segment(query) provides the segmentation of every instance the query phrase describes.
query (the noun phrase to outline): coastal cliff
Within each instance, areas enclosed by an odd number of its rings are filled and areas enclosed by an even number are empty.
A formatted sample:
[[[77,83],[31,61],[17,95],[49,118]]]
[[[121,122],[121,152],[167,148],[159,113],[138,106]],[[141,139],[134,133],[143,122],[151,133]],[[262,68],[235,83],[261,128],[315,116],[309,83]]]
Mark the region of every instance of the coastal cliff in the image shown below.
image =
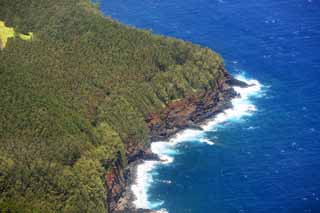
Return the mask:
[[[231,100],[239,95],[234,91],[233,86],[244,87],[251,86],[234,78],[227,73],[223,67],[220,68],[224,76],[218,83],[219,87],[215,90],[204,91],[173,102],[167,105],[167,107],[158,112],[152,113],[146,116],[146,121],[150,130],[150,141],[159,141],[167,140],[180,131],[188,128],[195,129],[201,129],[200,124],[210,118],[211,118],[227,109],[232,107]],[[153,212],[152,210],[142,209],[136,209],[133,203],[135,197],[130,187],[134,183],[135,179],[136,167],[144,160],[160,160],[157,156],[150,151],[149,147],[130,146],[126,149],[132,151],[127,153],[128,159],[132,159],[125,170],[125,175],[119,172],[122,168],[115,166],[113,172],[109,174],[106,180],[109,187],[109,194],[112,194],[112,200],[109,200],[110,212]],[[113,181],[110,182],[110,176]]]
[[[0,4],[0,20],[6,31],[0,30],[0,38],[2,45],[0,54],[0,212],[93,212],[134,211],[149,211],[147,210],[133,210],[132,203],[124,201],[135,199],[128,189],[134,178],[134,166],[144,159],[158,159],[149,149],[151,141],[169,138],[180,130],[187,128],[198,128],[198,124],[226,108],[231,106],[230,99],[238,95],[231,89],[231,85],[246,86],[234,79],[226,72],[222,58],[211,49],[173,38],[155,35],[148,31],[135,29],[124,25],[104,16],[97,6],[88,0],[2,0]]]

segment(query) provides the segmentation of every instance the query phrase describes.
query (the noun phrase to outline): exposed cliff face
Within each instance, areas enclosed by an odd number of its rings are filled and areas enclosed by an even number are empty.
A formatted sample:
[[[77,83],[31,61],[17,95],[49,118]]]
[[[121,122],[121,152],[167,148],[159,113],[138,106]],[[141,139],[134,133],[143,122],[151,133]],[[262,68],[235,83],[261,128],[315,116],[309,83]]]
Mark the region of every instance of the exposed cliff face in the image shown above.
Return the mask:
[[[229,106],[228,100],[235,95],[229,85],[232,81],[223,68],[223,59],[210,49],[172,38],[153,34],[147,31],[131,28],[105,17],[89,0],[60,0],[56,1],[44,0],[0,0],[0,42],[0,72],[0,191],[0,211],[13,211],[78,212],[102,212],[126,209],[132,212],[132,206],[118,207],[134,172],[129,169],[141,159],[152,159],[157,158],[149,151],[148,141],[168,138],[183,128],[197,128],[196,124]],[[127,162],[131,166],[126,170]],[[30,31],[34,34],[25,34]]]
[[[179,131],[183,129],[190,128],[201,128],[196,125],[207,119],[213,117],[213,116],[231,106],[230,100],[238,94],[234,91],[229,83],[231,80],[230,76],[224,72],[224,77],[218,83],[218,87],[214,90],[210,90],[199,93],[185,98],[186,99],[179,100],[168,105],[166,108],[159,112],[150,114],[146,119],[149,128],[151,132],[151,140],[154,141],[160,140],[164,140],[175,134]]]
[[[118,159],[115,163],[113,168],[106,173],[105,178],[107,188],[108,192],[107,200],[109,211],[112,211],[115,207],[117,202],[120,198],[126,186],[126,180],[124,172],[124,168],[122,168],[121,161],[121,159]]]
[[[149,114],[146,118],[146,121],[150,130],[150,141],[165,140],[172,136],[182,129],[191,128],[202,128],[197,125],[212,117],[226,109],[232,107],[231,99],[238,95],[231,86],[247,87],[247,84],[233,78],[222,68],[221,69],[223,76],[218,82],[217,88],[195,94],[171,103],[159,112]],[[151,152],[148,145],[142,146],[137,143],[128,141],[126,150],[129,166],[123,171],[119,164],[116,164],[114,169],[109,172],[106,176],[106,183],[109,191],[108,196],[110,197],[108,200],[110,212],[153,212],[153,211],[141,209],[136,209],[132,203],[134,196],[130,189],[130,186],[135,177],[135,173],[136,165],[147,159],[158,159],[156,155]]]
[[[150,149],[149,144],[144,144],[142,145],[141,143],[133,141],[128,141],[126,144],[126,153],[127,159],[129,164],[133,162],[135,162],[142,159],[146,160],[151,159],[158,159],[157,155],[154,154]]]
[[[139,213],[146,212],[153,212],[149,210],[138,209],[136,210],[131,200],[134,200],[134,196],[131,191],[130,187],[134,178],[136,166],[138,164],[144,160],[158,160],[158,156],[151,152],[150,148],[146,145],[142,145],[132,140],[127,142],[126,147],[126,154],[129,165],[125,168],[123,168],[122,159],[119,158],[114,164],[113,168],[106,173],[105,177],[105,181],[108,193],[107,197],[107,201],[109,212],[135,212]]]

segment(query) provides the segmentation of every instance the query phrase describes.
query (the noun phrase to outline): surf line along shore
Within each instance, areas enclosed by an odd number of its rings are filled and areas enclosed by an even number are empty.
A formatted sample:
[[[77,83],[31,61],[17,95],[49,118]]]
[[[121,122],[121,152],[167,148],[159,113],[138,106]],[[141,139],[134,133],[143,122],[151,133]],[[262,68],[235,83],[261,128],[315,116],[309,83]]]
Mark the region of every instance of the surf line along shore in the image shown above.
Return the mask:
[[[229,113],[232,116],[241,115],[246,113],[246,111],[254,111],[254,105],[249,105],[244,107],[239,105],[240,111],[238,114],[234,109],[239,101],[246,99],[253,93],[260,91],[261,87],[260,82],[253,80],[247,80],[244,78],[235,79],[225,72],[225,80],[218,83],[219,87],[216,91],[211,90],[195,95],[187,97],[168,105],[163,111],[149,115],[146,119],[150,130],[150,140],[154,142],[137,159],[130,163],[124,174],[125,184],[125,188],[114,208],[114,212],[159,212],[150,209],[161,205],[163,202],[151,203],[148,199],[148,189],[152,183],[152,175],[150,171],[160,164],[168,164],[173,161],[173,157],[168,154],[176,144],[184,140],[184,138],[198,135],[200,137],[201,133],[217,122],[223,122],[225,113]],[[199,138],[199,140],[213,146],[213,142],[205,138]],[[166,212],[163,208],[162,212]]]

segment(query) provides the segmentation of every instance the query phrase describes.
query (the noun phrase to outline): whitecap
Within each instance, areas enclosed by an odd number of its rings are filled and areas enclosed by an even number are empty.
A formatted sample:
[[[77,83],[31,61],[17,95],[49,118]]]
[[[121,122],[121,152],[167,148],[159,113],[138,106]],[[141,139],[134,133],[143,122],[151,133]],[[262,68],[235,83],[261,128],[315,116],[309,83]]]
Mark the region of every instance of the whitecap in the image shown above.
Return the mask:
[[[164,208],[161,209],[156,211],[158,213],[168,213],[168,211]]]
[[[160,182],[167,184],[171,184],[173,182],[170,180],[163,180]]]
[[[200,138],[200,142],[205,143],[209,145],[214,145],[215,143],[206,138],[202,138],[201,140]]]
[[[238,87],[234,87],[235,91],[240,94],[240,96],[236,98],[233,99],[232,102],[233,107],[224,111],[216,116],[214,119],[210,120],[204,125],[202,127],[205,131],[209,131],[214,129],[217,125],[228,121],[235,121],[239,120],[243,117],[252,115],[257,109],[256,107],[250,100],[251,97],[260,95],[262,89],[262,85],[256,80],[249,80],[240,75],[239,74],[236,78],[247,83],[251,87],[244,88]]]
[[[154,168],[159,162],[155,161],[145,161],[144,163],[137,166],[137,171],[135,183],[131,187],[132,192],[133,192],[137,199],[133,202],[136,207],[143,208],[149,208],[153,205],[149,202],[148,197],[147,190],[153,182],[153,178],[151,172]]]
[[[255,96],[259,97],[261,95],[262,85],[257,80],[247,79],[242,75],[237,75],[236,78],[247,83],[251,87],[244,88],[238,87],[234,87],[235,90],[240,96],[233,99],[232,102],[233,107],[217,115],[202,126],[202,130],[187,129],[175,135],[176,136],[167,141],[152,142],[151,147],[152,152],[158,155],[161,161],[146,161],[137,167],[137,178],[131,188],[136,197],[134,203],[137,208],[155,209],[161,207],[164,203],[163,201],[151,202],[148,196],[148,191],[153,181],[152,171],[159,165],[166,165],[174,162],[174,157],[179,154],[176,148],[177,144],[188,142],[196,142],[206,143],[209,145],[214,145],[215,143],[206,138],[206,132],[213,131],[220,125],[226,122],[235,121],[240,121],[245,116],[251,116],[257,109],[250,99],[251,97]],[[158,213],[168,212],[166,209],[157,210]]]
[[[255,130],[259,128],[260,127],[250,126],[245,129],[250,130]]]

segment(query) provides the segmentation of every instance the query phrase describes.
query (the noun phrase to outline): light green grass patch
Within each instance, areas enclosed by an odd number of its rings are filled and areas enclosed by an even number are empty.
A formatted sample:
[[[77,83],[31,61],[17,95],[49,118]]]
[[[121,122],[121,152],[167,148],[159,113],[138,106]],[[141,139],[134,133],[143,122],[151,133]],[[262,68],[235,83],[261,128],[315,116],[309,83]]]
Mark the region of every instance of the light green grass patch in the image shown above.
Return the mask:
[[[4,48],[6,45],[9,38],[19,37],[20,39],[25,40],[27,41],[32,39],[33,35],[34,34],[30,33],[28,35],[17,33],[15,32],[14,28],[8,27],[6,27],[5,22],[1,21],[0,22],[0,48]]]

